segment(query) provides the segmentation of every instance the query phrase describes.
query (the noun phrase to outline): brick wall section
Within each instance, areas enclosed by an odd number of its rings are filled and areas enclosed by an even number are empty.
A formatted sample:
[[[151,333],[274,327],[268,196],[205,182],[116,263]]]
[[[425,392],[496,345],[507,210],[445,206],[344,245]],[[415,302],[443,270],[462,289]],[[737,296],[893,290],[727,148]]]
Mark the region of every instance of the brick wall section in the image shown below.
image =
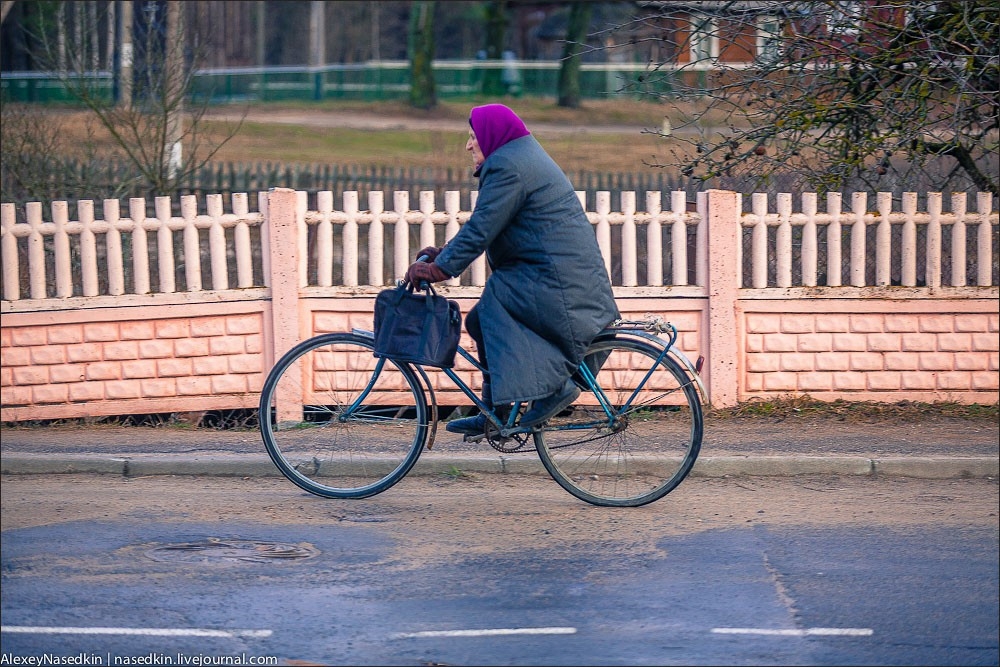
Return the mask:
[[[93,311],[91,315],[107,321],[84,321],[88,314],[77,312],[66,314],[79,322],[31,323],[22,326],[4,327],[0,336],[0,389],[4,421],[79,417],[117,414],[167,412],[255,407],[265,367],[263,319],[260,312],[226,312],[226,304],[211,306],[181,306]],[[219,313],[187,314],[193,310]]]
[[[0,391],[3,421],[15,421],[187,411],[255,408],[265,373],[275,362],[267,323],[272,317],[266,299],[240,302],[77,310],[58,313],[7,313],[0,334]],[[994,299],[968,300],[751,299],[739,301],[737,331],[728,351],[715,352],[736,357],[739,401],[807,393],[818,400],[937,401],[996,404],[1000,390],[1000,320]],[[692,361],[713,353],[707,328],[709,301],[704,298],[629,297],[620,289],[617,298],[623,317],[636,320],[655,314],[678,326],[678,347]],[[302,338],[324,332],[371,328],[374,295],[353,291],[335,296],[301,299]],[[429,371],[441,405],[464,404],[466,400],[439,371]],[[459,302],[465,313],[477,301],[468,288],[439,290]],[[480,389],[481,377],[463,362],[456,369],[474,389]]]
[[[832,301],[827,306],[840,312],[810,313],[750,312],[745,314],[745,370],[742,384],[744,397],[807,393],[820,399],[835,396],[849,400],[904,400],[955,400],[981,392],[983,401],[993,403],[1000,386],[1000,316],[995,312],[906,312],[903,304],[891,302],[857,304]]]

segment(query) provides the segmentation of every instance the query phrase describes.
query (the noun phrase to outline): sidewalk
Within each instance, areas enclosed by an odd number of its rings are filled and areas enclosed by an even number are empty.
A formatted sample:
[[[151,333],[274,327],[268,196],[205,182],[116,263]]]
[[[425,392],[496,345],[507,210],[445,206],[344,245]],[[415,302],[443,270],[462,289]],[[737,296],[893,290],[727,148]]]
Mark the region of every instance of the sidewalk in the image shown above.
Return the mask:
[[[703,477],[817,475],[878,475],[946,479],[998,477],[1000,458],[1000,426],[985,420],[931,419],[927,421],[886,423],[847,423],[830,418],[809,418],[775,421],[764,418],[734,418],[707,421],[702,449],[691,475]],[[215,430],[210,428],[90,426],[23,427],[0,428],[0,461],[3,474],[95,473],[130,476],[187,475],[255,477],[279,475],[256,430]],[[456,470],[469,473],[546,474],[533,449],[505,455],[484,444],[464,444],[458,436],[446,432],[442,425],[430,450],[424,452],[412,474],[442,474]]]

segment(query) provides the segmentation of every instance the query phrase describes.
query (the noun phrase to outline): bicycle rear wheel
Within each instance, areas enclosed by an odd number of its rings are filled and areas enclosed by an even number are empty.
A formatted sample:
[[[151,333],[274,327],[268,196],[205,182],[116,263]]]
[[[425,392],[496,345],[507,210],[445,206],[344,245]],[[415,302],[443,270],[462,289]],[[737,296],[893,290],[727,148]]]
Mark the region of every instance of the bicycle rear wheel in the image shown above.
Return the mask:
[[[428,409],[422,384],[411,365],[374,358],[372,339],[349,332],[318,335],[295,346],[278,361],[264,382],[259,407],[259,422],[264,443],[273,462],[290,481],[313,494],[331,498],[364,498],[384,491],[402,479],[416,463],[428,435]]]
[[[584,501],[601,506],[640,506],[661,498],[675,488],[689,473],[700,451],[703,429],[703,415],[698,393],[691,378],[672,357],[659,358],[663,349],[644,341],[610,336],[594,341],[584,361],[595,371],[596,383],[609,401],[610,415],[598,402],[594,392],[585,390],[569,410],[547,422],[544,428],[534,434],[536,449],[545,468],[564,489]],[[641,389],[635,390],[646,377]]]

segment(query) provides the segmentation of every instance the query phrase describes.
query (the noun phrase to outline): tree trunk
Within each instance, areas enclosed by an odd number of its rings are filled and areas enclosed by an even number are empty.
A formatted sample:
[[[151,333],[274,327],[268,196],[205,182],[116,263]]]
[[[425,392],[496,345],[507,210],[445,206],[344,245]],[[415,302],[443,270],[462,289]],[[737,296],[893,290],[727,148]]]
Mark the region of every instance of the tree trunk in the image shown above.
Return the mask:
[[[558,82],[558,107],[578,108],[581,104],[580,79],[581,52],[585,46],[592,15],[592,5],[588,2],[579,2],[572,4],[569,16],[566,39],[564,46]]]
[[[313,0],[310,5],[310,25],[309,29],[310,47],[310,65],[314,68],[313,75],[313,99],[319,101],[323,99],[323,83],[325,75],[319,68],[326,64],[325,3],[321,0]]]
[[[118,68],[118,92],[117,103],[123,109],[129,109],[132,104],[134,51],[133,50],[133,9],[131,0],[120,3],[120,24],[121,28],[119,61]]]
[[[422,109],[431,109],[437,105],[435,84],[432,66],[434,53],[433,18],[435,0],[421,0],[413,3],[411,11],[409,29],[409,46],[411,83],[409,101],[411,106]]]
[[[185,39],[181,13],[183,5],[177,2],[171,2],[166,4],[165,64],[164,107],[167,114],[164,153],[166,164],[165,172],[168,180],[174,181],[183,163],[181,139],[183,135],[183,114],[185,87],[184,66],[184,49]]]
[[[488,63],[499,63],[502,53],[508,21],[506,0],[493,0],[486,5],[486,41],[485,58]],[[505,92],[502,80],[502,70],[497,66],[484,69],[482,83],[482,93],[488,95],[501,95]]]

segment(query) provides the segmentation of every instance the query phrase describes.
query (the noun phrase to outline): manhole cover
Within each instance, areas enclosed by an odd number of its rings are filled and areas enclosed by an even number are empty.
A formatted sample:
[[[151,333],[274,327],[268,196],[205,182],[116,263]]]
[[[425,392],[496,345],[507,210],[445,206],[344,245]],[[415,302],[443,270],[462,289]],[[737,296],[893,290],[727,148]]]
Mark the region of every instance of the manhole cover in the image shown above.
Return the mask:
[[[250,540],[211,538],[203,540],[157,546],[147,551],[145,555],[154,560],[164,562],[177,562],[200,563],[223,561],[230,562],[252,562],[259,563],[280,560],[284,561],[310,558],[320,554],[319,550],[310,545]]]

